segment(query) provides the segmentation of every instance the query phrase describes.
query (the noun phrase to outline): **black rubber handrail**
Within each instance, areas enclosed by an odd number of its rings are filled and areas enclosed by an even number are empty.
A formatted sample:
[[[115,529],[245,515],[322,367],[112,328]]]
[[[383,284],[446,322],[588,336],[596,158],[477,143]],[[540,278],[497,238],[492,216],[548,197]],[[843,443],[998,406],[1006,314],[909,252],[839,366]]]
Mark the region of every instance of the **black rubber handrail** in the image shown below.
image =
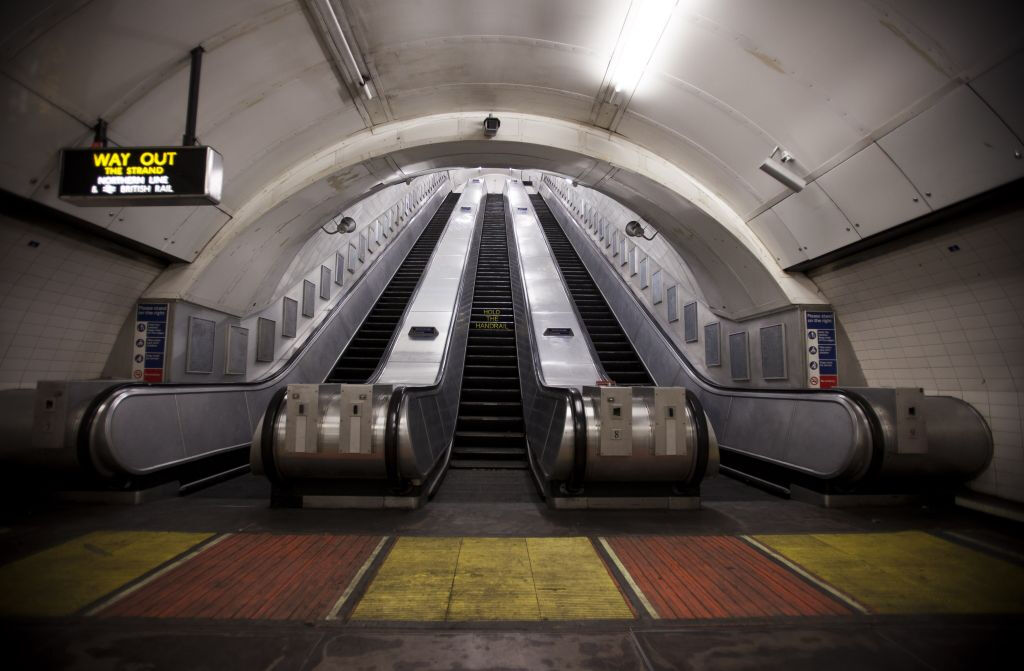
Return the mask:
[[[324,331],[333,320],[334,316],[342,310],[348,299],[344,297],[328,311],[323,318],[303,340],[303,345],[295,350],[285,363],[267,376],[256,380],[241,382],[184,382],[168,383],[126,382],[117,383],[99,392],[88,404],[80,422],[76,436],[76,455],[79,465],[95,476],[101,477],[92,459],[90,447],[91,435],[97,412],[101,406],[125,389],[154,388],[170,390],[189,388],[256,388],[273,384],[275,380],[287,374],[310,344]],[[370,272],[393,247],[389,246],[370,263],[363,272],[349,286],[348,294],[366,278]],[[428,203],[449,180],[442,180],[424,200]],[[431,219],[443,203],[443,198],[430,215]],[[402,236],[409,228],[408,224],[397,232]]]
[[[454,367],[449,361],[452,357],[459,315],[471,308],[482,233],[483,205],[477,211],[477,221],[468,252],[468,256],[459,285],[457,307],[452,316],[451,334],[447,341],[440,365],[441,376],[433,385],[410,387],[403,385],[396,387],[392,392],[387,409],[384,442],[385,470],[389,488],[396,493],[408,492],[409,482],[401,476],[398,462],[401,410],[408,398],[436,394],[443,386]],[[468,319],[462,332],[468,334],[469,324]],[[465,344],[461,349],[464,363],[465,351]],[[460,341],[465,339],[460,332]],[[457,213],[453,210],[451,217]],[[461,366],[459,372],[460,376],[462,372]]]
[[[537,393],[563,403],[570,410],[574,433],[573,464],[566,487],[570,493],[579,494],[583,492],[587,462],[587,428],[585,407],[581,391],[573,387],[557,387],[546,384],[538,359],[534,355],[537,351],[537,344],[532,326],[532,316],[526,301],[517,243],[517,239],[511,217],[511,205],[506,196],[506,231],[509,242],[507,246],[510,264],[510,282],[522,295],[525,314],[521,316],[530,351],[528,356],[536,385]],[[514,312],[518,334],[520,316]],[[513,291],[513,306],[515,304]]]
[[[720,392],[765,396],[792,394],[801,395],[824,395],[833,394],[848,399],[862,411],[867,420],[872,441],[872,453],[868,469],[862,479],[866,479],[880,471],[884,455],[885,439],[880,419],[870,402],[854,391],[842,388],[824,389],[807,389],[797,388],[779,389],[775,388],[755,389],[736,387],[721,384],[708,378],[692,364],[646,305],[637,298],[620,273],[613,267],[613,274],[619,282],[623,284],[626,294],[641,310],[673,352],[691,377],[700,382],[705,386]],[[586,263],[578,251],[576,243],[570,235],[565,235],[576,251],[586,268]],[[576,221],[561,201],[553,199],[571,220]],[[556,216],[556,221],[564,229],[562,222]],[[633,343],[627,332],[626,337]]]

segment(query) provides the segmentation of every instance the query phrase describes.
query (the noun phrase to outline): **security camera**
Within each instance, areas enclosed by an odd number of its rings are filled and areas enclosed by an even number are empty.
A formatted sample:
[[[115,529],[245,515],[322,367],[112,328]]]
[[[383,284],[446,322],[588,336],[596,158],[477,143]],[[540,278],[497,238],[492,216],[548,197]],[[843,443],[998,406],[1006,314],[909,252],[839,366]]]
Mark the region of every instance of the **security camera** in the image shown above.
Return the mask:
[[[353,218],[347,216],[342,218],[337,227],[338,232],[345,233],[349,233],[353,232],[356,228],[357,224]]]
[[[657,236],[657,231],[650,237],[646,237],[644,227],[639,221],[633,220],[627,223],[625,227],[625,233],[631,237],[640,237],[646,240],[652,240]]]
[[[785,164],[793,161],[793,157],[787,152],[782,152],[781,161],[773,158],[780,148],[776,147],[768,158],[760,165],[760,169],[793,191],[798,192],[805,188],[807,181],[800,177],[790,170]]]
[[[494,137],[497,133],[500,126],[500,120],[492,115],[490,115],[483,121],[484,135],[487,137]]]

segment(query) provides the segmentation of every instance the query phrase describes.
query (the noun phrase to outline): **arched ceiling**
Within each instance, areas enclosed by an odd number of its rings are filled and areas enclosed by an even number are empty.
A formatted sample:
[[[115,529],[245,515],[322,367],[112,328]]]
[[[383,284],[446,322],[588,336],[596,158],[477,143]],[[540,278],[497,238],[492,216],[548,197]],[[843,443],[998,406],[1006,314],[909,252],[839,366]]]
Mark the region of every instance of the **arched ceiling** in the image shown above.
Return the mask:
[[[308,191],[290,176],[318,174],[312,156],[329,172],[335,158],[323,150],[379,129],[402,129],[404,146],[421,148],[410,164],[376,153],[342,166],[360,188],[453,161],[480,157],[479,147],[460,151],[438,137],[416,138],[417,120],[458,113],[526,114],[586,127],[623,150],[620,155],[594,144],[554,161],[529,142],[517,164],[562,171],[603,188],[667,228],[681,222],[673,238],[681,254],[710,268],[708,282],[751,284],[735,268],[754,260],[771,280],[764,296],[748,290],[748,311],[799,295],[778,270],[1024,174],[1020,140],[1024,133],[1023,3],[1006,0],[680,0],[646,40],[629,32],[642,0],[234,0],[65,0],[4,4],[0,10],[0,93],[4,107],[0,187],[58,208],[187,261],[223,252],[225,233],[260,225],[259,218],[242,215],[292,200],[295,235],[314,230],[325,209],[339,205],[339,190]],[[225,198],[218,208],[77,208],[56,200],[55,181],[59,148],[88,144],[96,117],[109,121],[111,142],[121,145],[178,144],[183,130],[189,50],[199,43],[205,50],[197,136],[225,155]],[[757,169],[777,144],[794,155],[793,169],[813,183],[796,195]],[[654,50],[637,84],[612,95],[613,73],[624,49],[649,42]],[[684,233],[695,226],[676,197],[692,197],[695,190],[723,208],[717,213],[699,202],[695,208],[722,227],[695,243]],[[696,185],[689,193],[661,180],[665,171],[621,168],[622,161],[646,153],[675,167]],[[340,44],[332,13],[376,95],[365,97]],[[172,279],[202,282],[201,273],[175,270]],[[738,221],[750,232],[729,228]]]

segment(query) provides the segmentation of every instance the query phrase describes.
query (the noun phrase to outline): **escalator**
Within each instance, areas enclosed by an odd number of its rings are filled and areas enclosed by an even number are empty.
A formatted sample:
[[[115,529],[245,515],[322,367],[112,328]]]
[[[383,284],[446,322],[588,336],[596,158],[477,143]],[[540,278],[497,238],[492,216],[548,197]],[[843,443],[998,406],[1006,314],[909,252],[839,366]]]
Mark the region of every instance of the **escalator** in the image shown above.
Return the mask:
[[[530,199],[577,310],[604,369],[616,384],[623,386],[656,386],[653,380],[577,254],[541,195],[533,194]]]
[[[388,347],[438,242],[461,195],[453,192],[446,197],[367,316],[327,378],[325,383],[365,383],[373,375]]]
[[[500,468],[527,469],[523,414],[519,379],[505,218],[505,197],[499,193],[486,196],[481,244],[477,269],[459,410],[453,446],[452,468]]]

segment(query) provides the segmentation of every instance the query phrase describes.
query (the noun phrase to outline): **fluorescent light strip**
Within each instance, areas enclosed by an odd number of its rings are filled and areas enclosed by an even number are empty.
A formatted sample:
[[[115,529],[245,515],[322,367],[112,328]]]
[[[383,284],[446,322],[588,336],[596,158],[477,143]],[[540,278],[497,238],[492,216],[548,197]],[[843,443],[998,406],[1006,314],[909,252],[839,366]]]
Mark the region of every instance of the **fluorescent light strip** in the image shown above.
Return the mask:
[[[638,84],[648,63],[679,0],[634,0],[624,28],[621,34],[613,68],[612,83],[615,93],[624,92],[631,93]]]
[[[352,65],[353,70],[356,74],[358,84],[369,99],[373,98],[371,87],[367,85],[367,81],[363,77],[360,68],[353,52],[345,36],[338,18],[331,4],[330,0],[323,0],[323,4],[326,8],[329,14],[344,49]]]

